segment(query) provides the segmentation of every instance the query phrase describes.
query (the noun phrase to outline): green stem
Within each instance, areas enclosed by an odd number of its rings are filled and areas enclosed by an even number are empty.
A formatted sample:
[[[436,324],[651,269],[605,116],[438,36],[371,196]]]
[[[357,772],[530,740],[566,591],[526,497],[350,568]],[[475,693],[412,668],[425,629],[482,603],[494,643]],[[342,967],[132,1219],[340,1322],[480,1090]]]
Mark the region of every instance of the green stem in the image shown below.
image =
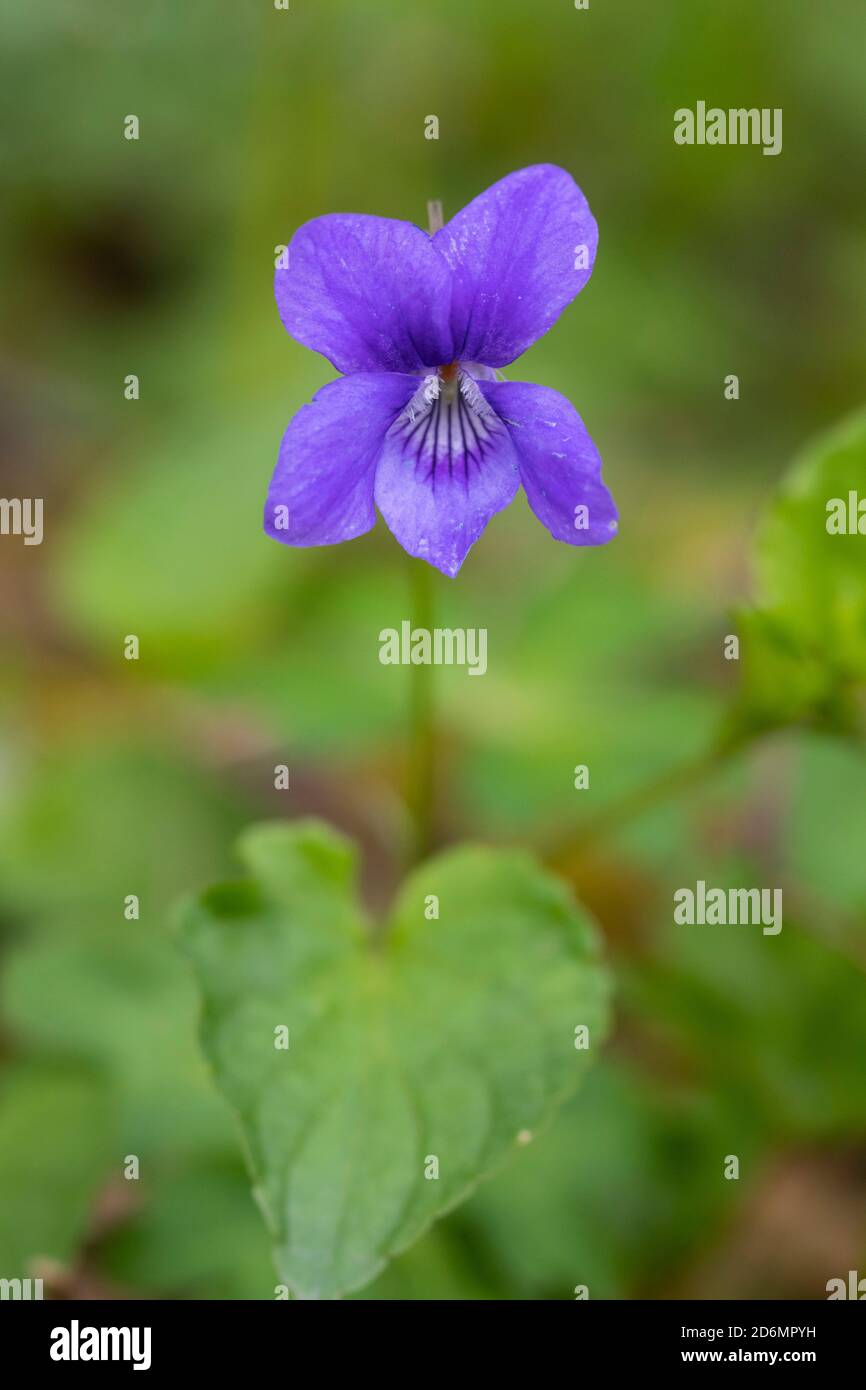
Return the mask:
[[[599,841],[617,832],[650,810],[703,783],[728,763],[753,741],[754,734],[740,733],[715,743],[702,755],[665,772],[617,800],[553,846],[546,857],[554,865],[572,860]]]
[[[443,205],[441,200],[428,200],[427,206],[428,216],[428,232],[431,237],[444,226],[444,218]]]
[[[420,863],[432,850],[436,813],[435,740],[432,666],[414,665],[410,666],[409,710],[410,714],[410,749],[407,796],[413,827],[412,863]],[[409,557],[412,598],[413,629],[433,630],[432,571],[426,562]],[[441,200],[428,200],[428,232],[431,237],[445,224]]]
[[[417,863],[427,857],[432,849],[435,820],[436,781],[435,776],[435,739],[432,665],[413,665],[409,667],[410,756],[407,795],[414,830],[412,862]],[[427,562],[409,557],[412,598],[412,630],[422,629],[433,632],[432,572]]]

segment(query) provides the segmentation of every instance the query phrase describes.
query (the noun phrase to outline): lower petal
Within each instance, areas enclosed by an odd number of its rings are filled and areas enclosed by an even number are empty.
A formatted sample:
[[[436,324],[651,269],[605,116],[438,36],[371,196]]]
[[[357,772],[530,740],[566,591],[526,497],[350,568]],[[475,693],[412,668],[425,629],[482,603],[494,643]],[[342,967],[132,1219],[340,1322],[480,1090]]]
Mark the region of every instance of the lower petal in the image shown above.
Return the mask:
[[[531,509],[556,540],[577,545],[598,545],[609,541],[617,531],[617,507],[601,478],[602,460],[580,416],[568,400],[552,389],[527,383],[484,383],[479,387],[508,429],[519,457],[520,475]]]
[[[299,546],[335,544],[358,536],[372,529],[376,518],[373,497],[375,466],[389,428],[417,387],[417,378],[394,373],[359,373],[336,380],[323,388],[292,419],[284,435],[266,501],[264,524],[267,534],[285,544]]]
[[[389,430],[376,471],[375,501],[392,533],[408,553],[423,559],[450,577],[457,574],[469,550],[481,534],[491,517],[512,501],[519,484],[518,461],[510,435],[470,378],[464,376],[460,382],[441,383],[431,376]]]

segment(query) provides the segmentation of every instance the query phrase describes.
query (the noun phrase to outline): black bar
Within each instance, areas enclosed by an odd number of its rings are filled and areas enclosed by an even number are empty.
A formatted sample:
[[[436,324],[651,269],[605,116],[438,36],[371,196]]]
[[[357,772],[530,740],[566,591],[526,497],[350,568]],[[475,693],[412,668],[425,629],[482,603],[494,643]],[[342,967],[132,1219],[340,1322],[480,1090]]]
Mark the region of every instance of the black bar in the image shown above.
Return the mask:
[[[822,1375],[860,1364],[865,1315],[846,1301],[554,1302],[440,1304],[403,1302],[395,1319],[391,1305],[358,1300],[326,1306],[280,1302],[119,1301],[115,1302],[0,1302],[0,1318],[4,1363],[62,1378],[82,1374],[92,1379],[102,1371],[156,1378],[187,1370],[206,1375],[258,1375],[281,1367],[286,1377],[309,1376],[308,1355],[313,1354],[326,1371],[338,1348],[354,1359],[359,1376],[390,1362],[401,1378],[414,1376],[412,1361],[418,1354],[424,1380],[442,1357],[443,1374],[451,1375],[470,1349],[484,1361],[530,1355],[538,1368],[551,1357],[566,1355],[574,1371],[594,1365],[613,1371],[639,1369],[642,1373],[713,1366],[730,1371],[757,1364],[770,1371],[798,1364]],[[78,1360],[52,1359],[54,1353],[78,1353]],[[107,1359],[84,1359],[93,1347]],[[358,1335],[335,1343],[334,1333]],[[118,1329],[104,1338],[91,1330]],[[413,1350],[402,1341],[411,1328]],[[127,1354],[127,1360],[109,1359],[114,1352]]]

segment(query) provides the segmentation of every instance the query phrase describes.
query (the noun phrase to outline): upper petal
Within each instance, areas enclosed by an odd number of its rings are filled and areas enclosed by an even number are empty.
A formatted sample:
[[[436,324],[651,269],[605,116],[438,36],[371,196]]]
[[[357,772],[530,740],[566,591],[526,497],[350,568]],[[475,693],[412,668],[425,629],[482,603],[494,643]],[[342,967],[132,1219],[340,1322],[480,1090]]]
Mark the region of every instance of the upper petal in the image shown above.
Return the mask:
[[[387,371],[414,371],[453,360],[449,315],[452,272],[426,232],[408,222],[350,214],[331,214],[315,219],[298,228],[288,248],[288,267],[275,272],[275,296],[285,329],[301,343],[324,354],[340,372]]]
[[[359,536],[374,527],[376,515],[373,500],[374,470],[388,430],[415,390],[418,379],[396,374],[377,373],[348,376],[328,384],[292,418],[283,437],[265,508],[265,531],[274,538],[288,545],[307,546],[333,544]]]
[[[438,232],[432,240],[454,272],[452,331],[456,358],[505,367],[548,330],[591,276],[599,232],[584,195],[566,171],[553,165],[535,165],[509,175],[479,195]]]
[[[538,518],[557,540],[576,545],[596,545],[611,540],[617,529],[617,509],[601,477],[602,460],[577,411],[566,398],[550,388],[518,382],[483,383],[480,388],[508,429],[519,457],[520,475],[530,506]]]
[[[480,536],[491,516],[509,504],[519,487],[518,460],[508,431],[479,394],[477,386],[464,373],[460,388],[446,393],[433,378],[418,391],[412,403],[392,425],[376,469],[375,500],[390,530],[408,553],[421,558],[452,578],[459,570],[471,546]]]

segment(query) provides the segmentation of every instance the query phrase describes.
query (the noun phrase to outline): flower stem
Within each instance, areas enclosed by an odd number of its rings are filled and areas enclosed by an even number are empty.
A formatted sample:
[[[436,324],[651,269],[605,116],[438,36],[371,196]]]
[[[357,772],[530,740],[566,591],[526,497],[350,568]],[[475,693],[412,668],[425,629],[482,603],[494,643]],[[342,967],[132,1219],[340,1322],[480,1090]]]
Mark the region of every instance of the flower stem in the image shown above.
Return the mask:
[[[407,795],[413,828],[412,863],[419,863],[428,856],[432,848],[436,813],[435,740],[432,666],[414,665],[410,666],[409,714],[410,724],[410,748]],[[433,623],[432,571],[426,562],[409,556],[410,578],[412,598],[413,630],[422,629],[432,633]],[[427,207],[429,235],[433,236],[445,223],[441,200],[428,200]]]
[[[428,856],[432,848],[435,819],[435,739],[432,665],[413,665],[409,669],[410,752],[407,795],[413,827],[412,863],[418,863]],[[409,557],[412,596],[413,630],[422,629],[432,633],[433,616],[432,572],[426,562]]]
[[[427,206],[428,220],[428,232],[432,236],[444,226],[444,218],[443,205],[441,200],[428,200]]]
[[[702,755],[668,770],[612,803],[576,830],[564,836],[549,848],[546,858],[553,866],[571,861],[598,842],[618,832],[649,811],[702,784],[743,751],[754,740],[755,734],[744,732],[718,740]]]

